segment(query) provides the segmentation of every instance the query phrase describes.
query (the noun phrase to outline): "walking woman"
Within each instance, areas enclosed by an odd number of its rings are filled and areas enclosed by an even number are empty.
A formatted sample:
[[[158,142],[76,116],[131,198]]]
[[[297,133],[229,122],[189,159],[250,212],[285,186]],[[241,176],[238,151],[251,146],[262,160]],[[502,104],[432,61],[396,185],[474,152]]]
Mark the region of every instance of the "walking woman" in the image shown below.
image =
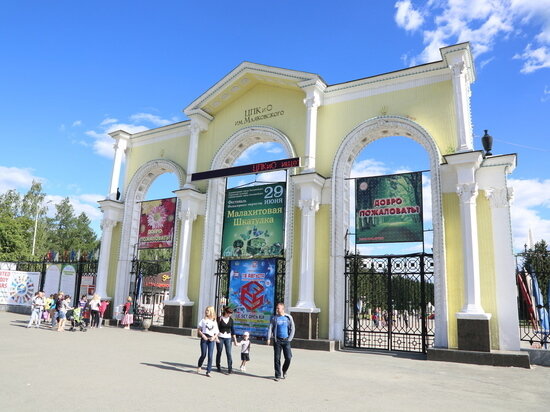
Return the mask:
[[[133,322],[133,313],[132,298],[128,297],[126,302],[123,307],[122,310],[123,317],[121,323],[124,327],[124,329],[130,329],[130,326]]]
[[[200,373],[202,365],[206,356],[208,356],[206,377],[210,377],[210,373],[212,368],[212,358],[215,344],[219,332],[216,320],[214,308],[213,306],[208,306],[205,310],[205,317],[199,322],[198,329],[198,335],[200,339],[201,356],[198,361],[197,373]]]
[[[230,307],[226,306],[223,310],[222,314],[217,321],[219,333],[218,337],[218,341],[216,344],[217,349],[216,360],[216,367],[218,372],[221,372],[221,359],[224,348],[226,353],[227,361],[228,374],[232,374],[232,343],[237,344],[233,320],[231,317],[233,311]]]
[[[58,326],[57,331],[62,332],[66,329],[64,329],[66,321],[67,315],[67,310],[72,309],[70,305],[71,303],[71,297],[68,295],[64,295],[64,297],[62,301],[61,300],[61,305],[58,312]]]
[[[99,325],[99,308],[101,300],[99,295],[95,293],[89,303],[91,316],[91,328],[97,328]]]

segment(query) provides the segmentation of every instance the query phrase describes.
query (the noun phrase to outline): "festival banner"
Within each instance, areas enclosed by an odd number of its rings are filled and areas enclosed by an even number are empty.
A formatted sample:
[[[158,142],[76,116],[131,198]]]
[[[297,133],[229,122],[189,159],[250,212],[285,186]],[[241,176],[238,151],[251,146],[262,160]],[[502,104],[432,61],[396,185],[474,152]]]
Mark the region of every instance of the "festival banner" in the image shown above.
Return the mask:
[[[159,200],[145,201],[141,203],[140,228],[138,238],[138,249],[172,248],[173,244],[174,227],[176,208],[176,198],[168,198]]]
[[[72,265],[63,265],[61,272],[61,278],[60,283],[59,290],[65,292],[63,293],[71,295],[75,292],[76,284],[76,268]],[[72,300],[76,300],[75,296]]]
[[[356,244],[375,243],[404,242],[423,242],[422,193],[422,176],[421,172],[410,173],[373,177],[356,178]]]
[[[51,296],[49,295],[55,294],[59,292],[62,264],[48,264],[46,270],[44,284],[43,289],[46,296]]]
[[[242,335],[247,330],[251,336],[266,338],[268,331],[270,319],[273,313],[275,294],[275,277],[276,259],[261,259],[259,260],[230,260],[229,304],[234,310],[233,317],[236,334]]]
[[[40,273],[36,272],[25,272],[6,270],[0,270],[0,304],[16,305],[21,306],[30,306],[33,297],[39,289]]]
[[[277,183],[243,188],[233,188],[226,191],[222,245],[222,256],[227,257],[238,257],[279,256],[283,253],[284,243],[285,201],[286,183]]]

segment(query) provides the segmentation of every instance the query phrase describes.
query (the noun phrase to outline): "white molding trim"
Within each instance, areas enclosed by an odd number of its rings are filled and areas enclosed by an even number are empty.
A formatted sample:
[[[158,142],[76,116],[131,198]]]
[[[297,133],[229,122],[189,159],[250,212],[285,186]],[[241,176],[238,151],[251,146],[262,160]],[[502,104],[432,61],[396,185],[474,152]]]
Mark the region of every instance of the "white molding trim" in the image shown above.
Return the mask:
[[[434,242],[433,247],[434,255],[435,293],[434,302],[438,315],[435,320],[436,324],[435,347],[448,347],[447,314],[447,288],[445,268],[444,233],[442,207],[440,165],[442,157],[432,136],[418,124],[407,118],[396,116],[383,116],[366,120],[353,129],[342,141],[336,154],[333,166],[332,183],[331,248],[329,307],[329,339],[343,341],[344,315],[344,277],[345,236],[349,223],[349,186],[346,179],[350,176],[353,163],[360,151],[366,146],[374,141],[384,137],[393,136],[402,136],[410,138],[423,146],[429,156],[432,184],[432,218],[434,234]]]
[[[215,285],[216,261],[221,255],[221,248],[224,204],[225,198],[225,178],[218,178],[209,180],[206,201],[206,210],[203,251],[202,257],[199,302],[199,308],[197,312],[197,322],[202,315],[202,308],[213,304],[215,295]],[[239,130],[229,137],[214,156],[210,170],[231,167],[237,158],[249,147],[257,143],[268,142],[275,142],[281,144],[289,157],[296,157],[296,152],[287,136],[277,129],[265,126],[251,126]],[[285,285],[285,301],[290,303],[292,280],[293,239],[294,193],[293,182],[288,172],[287,179],[287,193],[285,235],[286,276]]]
[[[127,188],[122,198],[124,205],[124,215],[123,217],[119,259],[117,269],[115,292],[114,301],[114,306],[124,303],[129,292],[129,288],[131,264],[133,257],[134,247],[137,242],[141,206],[139,202],[143,201],[149,188],[152,183],[159,175],[170,172],[175,174],[178,179],[179,186],[178,189],[182,189],[185,182],[186,174],[183,168],[174,162],[166,159],[156,159],[143,164],[135,173],[131,179]]]

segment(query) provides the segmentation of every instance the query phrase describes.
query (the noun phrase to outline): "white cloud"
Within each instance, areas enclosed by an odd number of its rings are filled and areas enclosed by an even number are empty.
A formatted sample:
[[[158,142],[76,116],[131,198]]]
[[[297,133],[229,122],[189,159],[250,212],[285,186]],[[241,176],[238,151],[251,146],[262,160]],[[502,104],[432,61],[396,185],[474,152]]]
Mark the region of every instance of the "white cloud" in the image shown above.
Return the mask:
[[[514,55],[513,59],[519,59],[524,60],[524,65],[520,71],[523,73],[528,74],[533,72],[542,68],[550,68],[550,48],[543,46],[536,49],[532,49],[532,45],[528,44],[522,54],[518,54]]]
[[[414,9],[412,5],[410,0],[404,0],[402,1],[398,1],[395,5],[396,10],[395,20],[398,26],[408,31],[414,31],[422,25],[424,20],[422,15],[419,11]]]
[[[77,120],[72,123],[72,127],[77,127],[82,125],[82,121],[81,120]]]
[[[425,47],[419,55],[408,59],[409,65],[441,60],[439,48],[455,43],[469,41],[475,56],[490,52],[496,43],[513,35],[526,37],[528,42],[523,53],[516,53],[515,57],[524,61],[521,73],[529,73],[544,68],[550,67],[550,55],[548,47],[550,43],[550,0],[453,0],[431,1],[425,4],[421,12],[417,10],[410,0],[395,2],[396,12],[395,19],[398,26],[408,31],[418,29],[421,24],[426,27],[422,34]],[[418,18],[413,16],[416,11],[423,19],[423,24],[418,22]]]
[[[32,169],[27,168],[23,168],[11,167],[0,166],[0,193],[4,193],[8,190],[14,189],[16,190],[21,189],[28,190],[31,186],[33,180],[44,182],[45,179],[37,177],[32,174]]]
[[[353,165],[350,177],[364,177],[382,175],[390,173],[389,170],[390,170],[383,162],[372,159],[365,159],[360,161],[356,161]]]
[[[514,249],[518,251],[523,250],[523,246],[527,241],[529,229],[533,232],[533,236],[535,241],[543,240],[550,241],[550,179],[545,180],[533,179],[510,179],[509,184],[514,190],[514,200],[511,206],[512,225]]]
[[[102,126],[107,125],[118,122],[118,119],[114,118],[106,118],[99,124]]]
[[[172,123],[172,120],[163,119],[159,116],[148,113],[138,113],[130,116],[130,120],[134,122],[147,122],[159,127],[167,125]]]
[[[84,213],[93,221],[99,221],[102,216],[99,206],[96,202],[89,202],[88,200],[84,200],[83,197],[86,198],[86,196],[95,196],[93,195],[86,195],[74,196],[68,195],[70,203],[73,206],[76,217],[82,213]],[[65,196],[53,195],[48,195],[45,200],[52,202],[51,206],[48,205],[49,210],[47,214],[51,216],[55,215],[55,204],[58,204],[65,199]]]
[[[547,86],[545,86],[545,88],[543,92],[543,97],[541,98],[541,102],[543,102],[543,103],[549,100],[550,98],[550,88]]]

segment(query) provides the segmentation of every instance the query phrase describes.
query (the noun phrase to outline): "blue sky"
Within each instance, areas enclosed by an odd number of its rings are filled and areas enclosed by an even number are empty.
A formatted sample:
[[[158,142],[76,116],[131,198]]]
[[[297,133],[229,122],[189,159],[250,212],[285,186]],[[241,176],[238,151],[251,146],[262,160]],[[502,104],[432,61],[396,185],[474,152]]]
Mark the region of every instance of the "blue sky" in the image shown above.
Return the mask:
[[[366,77],[440,59],[439,47],[470,40],[475,56],[477,79],[472,86],[472,116],[477,149],[484,128],[495,138],[493,154],[518,153],[518,166],[509,183],[515,188],[513,220],[515,248],[522,248],[530,227],[535,240],[550,238],[550,0],[405,1],[345,1],[337,3],[325,1],[283,1],[264,3],[244,1],[211,1],[206,3],[177,1],[97,1],[91,2],[57,1],[2,2],[0,9],[0,137],[2,144],[0,163],[0,192],[13,188],[25,193],[33,179],[40,179],[53,202],[69,195],[76,210],[88,213],[97,230],[101,215],[95,202],[106,196],[112,167],[112,143],[105,133],[121,128],[133,133],[186,119],[181,110],[244,60],[263,64],[316,73],[332,84]],[[357,164],[371,174],[371,167],[387,172],[425,168],[426,164],[412,164],[406,150],[394,145],[391,159],[384,150],[364,152]]]

